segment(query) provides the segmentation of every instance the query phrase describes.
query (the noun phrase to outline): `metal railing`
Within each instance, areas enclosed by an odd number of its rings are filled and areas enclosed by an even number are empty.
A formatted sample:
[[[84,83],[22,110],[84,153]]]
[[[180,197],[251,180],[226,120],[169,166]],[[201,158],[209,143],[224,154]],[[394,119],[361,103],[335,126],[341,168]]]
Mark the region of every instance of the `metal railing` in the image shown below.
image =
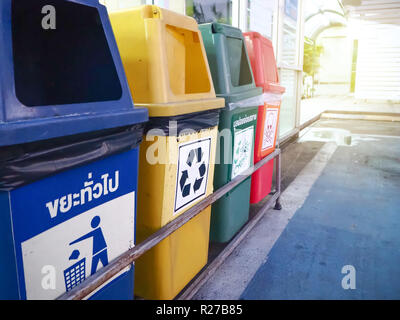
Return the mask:
[[[78,300],[83,299],[92,293],[101,286],[129,266],[140,257],[170,235],[199,214],[209,206],[218,200],[249,177],[255,172],[270,161],[276,158],[276,190],[267,201],[255,217],[248,222],[245,226],[234,238],[213,262],[198,275],[196,279],[179,297],[179,299],[190,299],[225,259],[262,217],[267,210],[274,204],[276,209],[280,209],[281,181],[281,149],[276,150],[240,175],[192,207],[133,248],[127,251],[111,262],[92,276],[88,278],[80,284],[58,298],[60,300]]]

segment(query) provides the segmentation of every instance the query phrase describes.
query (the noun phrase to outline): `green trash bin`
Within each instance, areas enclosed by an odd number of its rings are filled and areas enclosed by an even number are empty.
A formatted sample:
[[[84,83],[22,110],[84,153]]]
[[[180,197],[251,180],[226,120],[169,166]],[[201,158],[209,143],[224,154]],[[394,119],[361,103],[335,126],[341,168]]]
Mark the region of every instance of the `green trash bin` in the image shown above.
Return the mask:
[[[214,180],[214,190],[218,189],[251,167],[253,163],[254,147],[259,100],[262,94],[262,89],[256,87],[243,36],[241,30],[228,25],[216,23],[199,24],[203,39],[217,96],[225,98],[226,104],[220,115],[219,133]],[[216,242],[227,242],[234,236],[247,221],[249,216],[251,177],[250,177],[212,205],[210,240]]]

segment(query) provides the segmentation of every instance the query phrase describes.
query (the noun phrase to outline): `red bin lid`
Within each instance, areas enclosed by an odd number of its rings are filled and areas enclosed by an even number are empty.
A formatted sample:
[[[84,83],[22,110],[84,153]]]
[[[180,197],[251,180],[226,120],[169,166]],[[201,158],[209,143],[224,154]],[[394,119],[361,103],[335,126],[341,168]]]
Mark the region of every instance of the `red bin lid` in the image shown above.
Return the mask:
[[[256,32],[246,32],[244,36],[256,84],[257,87],[262,87],[264,92],[283,93],[285,92],[285,88],[279,85],[279,76],[273,49],[272,42],[267,38]]]

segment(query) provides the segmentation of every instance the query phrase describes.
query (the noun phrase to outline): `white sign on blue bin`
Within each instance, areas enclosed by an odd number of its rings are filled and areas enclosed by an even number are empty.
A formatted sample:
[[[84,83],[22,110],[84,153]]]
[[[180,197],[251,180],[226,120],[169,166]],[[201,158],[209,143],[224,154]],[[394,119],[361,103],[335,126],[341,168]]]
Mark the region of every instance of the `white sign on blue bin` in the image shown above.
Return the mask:
[[[120,255],[134,246],[135,214],[135,201],[137,174],[137,151],[134,150],[53,176],[9,192],[10,207],[12,222],[20,299],[54,299],[75,287]],[[46,285],[45,277],[50,277],[54,272],[54,285]],[[124,276],[129,268],[117,276]],[[100,289],[107,290],[107,284]],[[125,280],[132,282],[133,278]]]

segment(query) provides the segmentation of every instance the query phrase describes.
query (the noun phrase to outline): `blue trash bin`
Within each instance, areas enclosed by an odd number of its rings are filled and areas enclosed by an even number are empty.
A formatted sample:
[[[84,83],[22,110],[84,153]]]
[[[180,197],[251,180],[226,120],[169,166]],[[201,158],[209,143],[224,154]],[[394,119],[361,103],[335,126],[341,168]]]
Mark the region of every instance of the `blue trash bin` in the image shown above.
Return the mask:
[[[98,1],[82,0],[1,0],[0,8],[0,108],[0,299],[54,299],[71,290],[135,244],[136,196],[139,146],[148,116],[147,110],[134,107],[106,10]],[[91,299],[133,299],[134,269],[132,264],[86,298]]]

